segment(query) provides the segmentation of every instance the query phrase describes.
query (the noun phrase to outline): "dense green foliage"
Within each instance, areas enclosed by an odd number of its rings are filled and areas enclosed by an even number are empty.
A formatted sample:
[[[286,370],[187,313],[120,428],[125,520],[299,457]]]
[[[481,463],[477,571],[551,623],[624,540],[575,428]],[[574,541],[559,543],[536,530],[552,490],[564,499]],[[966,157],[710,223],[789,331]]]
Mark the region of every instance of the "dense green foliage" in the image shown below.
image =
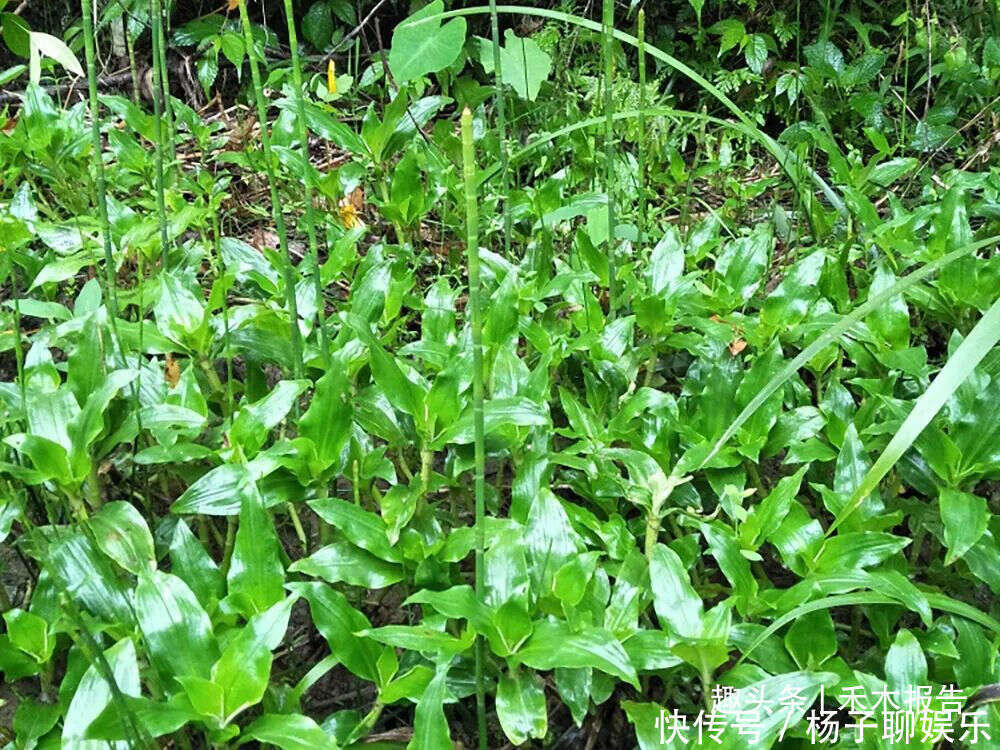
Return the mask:
[[[14,90],[0,116],[0,668],[10,748],[235,747],[247,743],[292,748],[661,748],[661,713],[715,711],[732,721],[715,744],[734,749],[814,745],[809,719],[856,687],[865,699],[927,687],[909,747],[1000,746],[1000,3],[689,2],[463,6],[453,3],[233,2],[197,9],[163,0],[75,0],[58,13],[0,3],[4,55],[0,85]],[[945,703],[948,694],[986,730],[972,741],[956,713],[936,736],[921,728]],[[836,747],[888,748],[902,743],[850,728],[842,710]],[[762,695],[767,712],[755,737],[731,723],[750,706],[725,694]]]

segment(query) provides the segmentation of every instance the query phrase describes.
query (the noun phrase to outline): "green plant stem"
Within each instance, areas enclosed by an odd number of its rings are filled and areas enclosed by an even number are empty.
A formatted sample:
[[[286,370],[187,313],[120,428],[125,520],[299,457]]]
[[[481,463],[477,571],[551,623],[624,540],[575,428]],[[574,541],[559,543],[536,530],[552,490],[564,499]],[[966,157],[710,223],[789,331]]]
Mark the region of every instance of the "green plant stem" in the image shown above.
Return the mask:
[[[615,233],[614,185],[613,106],[612,96],[613,74],[613,52],[614,0],[603,0],[603,51],[604,63],[603,100],[605,120],[604,142],[605,156],[604,186],[607,202],[608,248],[608,318],[615,319],[617,305],[617,267]]]
[[[303,346],[298,323],[298,312],[294,277],[290,254],[288,250],[287,233],[278,193],[274,159],[271,147],[270,135],[267,125],[267,111],[263,94],[263,86],[252,29],[246,5],[246,0],[239,0],[238,5],[245,45],[250,65],[256,106],[261,134],[261,142],[268,182],[274,222],[279,241],[279,247],[283,260],[281,269],[285,288],[285,295],[290,319],[291,342],[294,360],[293,370],[296,378],[301,378],[303,370]]]
[[[93,153],[92,158],[96,175],[98,216],[101,227],[105,262],[106,289],[112,330],[117,341],[117,329],[118,303],[115,280],[115,273],[110,226],[107,204],[107,193],[100,128],[100,108],[97,89],[96,55],[91,4],[86,0],[81,0],[81,13],[87,70],[89,102],[91,111],[91,133]]]
[[[510,259],[511,225],[511,217],[509,209],[509,159],[506,120],[506,110],[503,86],[502,63],[500,51],[499,24],[496,0],[490,0],[491,41],[492,45],[495,85],[494,99],[497,116],[497,125],[499,156],[501,175],[501,193],[503,204],[503,226],[504,256]]]
[[[645,242],[646,220],[646,167],[645,160],[646,156],[645,141],[646,137],[645,126],[646,88],[645,41],[645,18],[644,9],[640,8],[637,20],[639,95],[638,134],[637,156],[638,186],[638,235],[640,244]]]
[[[478,214],[476,168],[472,129],[472,113],[466,107],[461,117],[464,189],[466,202],[467,256],[469,287],[469,304],[473,353],[473,411],[475,475],[474,484],[476,536],[475,571],[475,589],[478,597],[482,598],[484,592],[485,510],[484,375],[482,332],[482,298],[478,241]],[[477,636],[475,656],[476,700],[480,750],[486,749],[486,729],[484,675],[485,648],[482,636]]]
[[[156,49],[155,72],[159,80],[159,88],[163,114],[167,128],[167,144],[171,167],[177,164],[176,144],[176,129],[170,91],[166,52],[166,34],[164,30],[162,0],[154,0],[153,30],[156,35],[157,42]]]
[[[329,342],[327,336],[325,322],[325,306],[324,302],[313,200],[314,193],[313,174],[309,158],[308,126],[306,120],[306,110],[303,92],[304,88],[301,62],[295,24],[292,0],[284,0],[285,15],[287,22],[292,67],[294,96],[296,107],[296,126],[304,172],[305,210],[304,217],[311,260],[313,264],[314,289],[316,297],[316,317],[315,324],[318,330],[322,359],[327,363],[329,355]]]
[[[165,58],[160,53],[162,34],[162,10],[160,0],[152,0],[150,8],[152,27],[153,61],[154,70],[153,79],[154,128],[155,148],[156,199],[160,230],[161,248],[161,264],[164,270],[168,267],[169,251],[168,225],[165,202],[165,185],[163,109],[163,78],[160,74],[160,68]],[[86,0],[80,1],[86,4]]]

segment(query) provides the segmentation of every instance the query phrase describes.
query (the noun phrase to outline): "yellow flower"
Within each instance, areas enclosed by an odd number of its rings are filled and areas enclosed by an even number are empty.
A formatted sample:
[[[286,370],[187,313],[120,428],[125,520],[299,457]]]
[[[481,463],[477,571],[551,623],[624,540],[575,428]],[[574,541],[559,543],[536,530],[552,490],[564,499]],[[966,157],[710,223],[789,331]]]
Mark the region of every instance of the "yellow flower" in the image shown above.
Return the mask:
[[[335,70],[335,64],[332,59],[328,62],[327,73],[327,85],[329,94],[337,94],[337,84]]]

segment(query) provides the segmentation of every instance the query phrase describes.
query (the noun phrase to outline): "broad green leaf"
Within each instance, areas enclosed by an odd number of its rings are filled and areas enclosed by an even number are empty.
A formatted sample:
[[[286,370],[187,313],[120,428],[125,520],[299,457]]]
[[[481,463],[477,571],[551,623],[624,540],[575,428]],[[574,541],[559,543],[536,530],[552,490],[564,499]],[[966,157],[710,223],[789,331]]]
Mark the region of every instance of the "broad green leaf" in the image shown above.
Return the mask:
[[[231,563],[227,578],[229,596],[238,610],[247,616],[264,611],[283,598],[284,569],[281,562],[281,549],[272,518],[264,506],[263,499],[257,487],[251,483],[242,494],[238,528],[236,534]]]
[[[389,66],[397,82],[401,84],[431,73],[435,73],[450,66],[459,55],[465,42],[466,24],[465,19],[453,19],[442,25],[440,21],[414,26],[414,22],[435,16],[443,12],[444,7],[443,0],[434,0],[402,22],[395,28],[388,57]]]
[[[832,618],[827,610],[818,610],[806,614],[795,621],[785,636],[785,646],[801,669],[817,670],[825,661],[837,653],[837,641]]]
[[[649,564],[650,581],[653,594],[654,608],[662,626],[667,627],[680,638],[699,638],[702,630],[703,607],[702,601],[690,584],[686,568],[676,553],[670,548],[662,544],[657,544],[653,549]]]
[[[314,443],[319,461],[325,467],[336,465],[350,434],[352,422],[353,402],[350,396],[350,385],[345,372],[335,365],[328,370],[317,382],[314,394],[309,406],[298,425],[300,435],[310,439]]]
[[[67,707],[62,730],[62,747],[73,747],[81,745],[89,727],[108,706],[112,706],[120,712],[121,708],[105,676],[96,665],[92,665],[85,672]],[[140,676],[135,646],[130,638],[125,638],[116,643],[103,654],[120,694],[137,697],[140,693]]]
[[[986,531],[990,516],[989,510],[985,499],[972,494],[952,489],[942,489],[939,496],[939,509],[944,531],[944,542],[948,550],[945,560],[945,565],[950,565],[962,557],[976,544]]]
[[[537,98],[541,84],[547,79],[551,69],[551,56],[542,50],[534,40],[529,37],[517,37],[512,30],[506,29],[504,35],[505,43],[500,49],[501,70],[504,83],[513,87],[521,98],[533,101]],[[486,40],[480,40],[480,61],[488,75],[494,73],[494,61],[492,43]]]
[[[390,562],[402,562],[401,553],[389,544],[388,529],[380,516],[339,498],[328,497],[310,501],[309,505],[323,520],[337,528],[351,542],[381,559]]]
[[[564,623],[543,621],[536,624],[531,637],[515,656],[522,663],[533,668],[546,670],[561,667],[593,667],[637,687],[637,675],[620,643],[607,631],[602,628],[591,627],[575,632]]]
[[[335,542],[318,550],[308,557],[296,561],[289,567],[290,571],[318,577],[330,583],[345,582],[352,585],[370,589],[384,588],[400,581],[404,578],[402,569],[397,565],[382,560],[348,542]]]
[[[515,745],[520,745],[530,738],[543,739],[548,729],[546,700],[541,679],[537,674],[526,670],[517,670],[503,675],[498,682],[496,696],[496,704],[497,716],[507,738]]]
[[[152,662],[167,683],[177,678],[188,676],[207,678],[212,665],[218,657],[219,650],[208,616],[188,586],[179,578],[171,574],[154,570],[140,575],[133,596],[133,606],[143,638],[148,648]]]
[[[364,615],[349,604],[345,596],[325,583],[289,583],[286,588],[308,600],[314,625],[328,642],[331,651],[346,668],[363,679],[375,682],[380,681],[377,664],[381,650],[381,646],[366,638],[360,637],[354,634],[371,627],[370,623]]]
[[[446,662],[442,662],[437,665],[434,676],[428,684],[415,709],[413,736],[407,746],[407,750],[443,750],[452,747],[448,724],[443,708],[447,692],[446,680],[450,664]]]
[[[761,322],[773,327],[788,328],[798,324],[804,319],[810,306],[819,296],[818,283],[825,260],[825,255],[822,250],[818,250],[795,264],[787,273],[776,289],[765,299],[761,312]]]
[[[129,572],[138,575],[142,572],[154,569],[156,565],[152,536],[143,517],[135,507],[128,503],[118,501],[103,505],[95,515],[90,519],[89,524],[98,545],[105,554]]]
[[[82,77],[84,72],[78,60],[70,48],[60,39],[48,34],[36,31],[29,31],[29,39],[30,79],[32,83],[38,84],[41,76],[40,59],[43,55],[54,59],[69,72]]]
[[[220,600],[224,594],[224,581],[221,571],[205,550],[201,543],[192,533],[183,519],[178,519],[169,542],[169,553],[172,572],[184,581],[195,594],[199,601],[208,602],[213,599]]]
[[[326,748],[330,750],[336,750],[337,745],[333,738],[325,733],[312,719],[301,714],[265,714],[243,730],[239,744],[242,745],[253,740],[285,750],[314,750],[318,748]]]
[[[210,679],[222,689],[225,723],[231,721],[238,713],[260,701],[266,690],[271,673],[272,651],[278,647],[284,637],[292,607],[298,597],[293,595],[275,604],[269,609],[256,615],[228,642],[219,659],[212,667]]]

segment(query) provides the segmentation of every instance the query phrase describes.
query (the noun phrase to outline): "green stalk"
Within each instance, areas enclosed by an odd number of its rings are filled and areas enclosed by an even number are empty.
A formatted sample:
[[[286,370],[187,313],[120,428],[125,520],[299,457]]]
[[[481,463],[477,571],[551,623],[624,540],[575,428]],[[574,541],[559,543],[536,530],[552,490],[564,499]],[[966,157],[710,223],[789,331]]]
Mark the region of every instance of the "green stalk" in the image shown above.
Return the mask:
[[[469,303],[473,351],[473,410],[475,475],[474,484],[476,536],[475,571],[475,589],[478,597],[483,597],[485,534],[484,524],[485,506],[484,386],[484,373],[482,331],[482,299],[478,245],[478,215],[476,166],[472,132],[472,113],[466,106],[461,117],[461,125],[467,232],[467,258],[469,285]],[[484,679],[483,675],[485,651],[482,636],[477,636],[475,656],[476,698],[480,750],[486,750],[486,729]]]
[[[165,203],[163,110],[163,77],[159,74],[164,58],[160,53],[162,33],[162,11],[160,0],[151,0],[151,13],[154,75],[153,73],[154,135],[156,140],[155,159],[156,181],[156,196],[161,238],[161,264],[164,270],[168,267],[169,244]]]
[[[501,171],[501,191],[503,203],[504,247],[505,257],[510,258],[511,222],[509,207],[509,164],[505,104],[502,75],[499,36],[499,26],[496,0],[490,0],[491,32],[495,82],[495,92],[494,96],[496,109]]]
[[[617,267],[616,258],[614,201],[613,122],[612,88],[613,80],[613,38],[612,34],[614,23],[613,13],[615,0],[604,0],[603,5],[604,106],[605,122],[604,144],[605,148],[605,163],[604,186],[607,197],[608,251],[608,318],[613,319],[616,313],[616,281]]]
[[[157,55],[154,61],[155,69],[155,75],[159,77],[160,93],[162,100],[162,109],[167,127],[168,145],[171,165],[175,165],[177,161],[175,140],[176,132],[174,121],[172,103],[170,99],[170,93],[169,80],[166,56],[166,36],[163,25],[163,17],[162,0],[154,0],[153,32],[156,36],[157,44]]]
[[[91,3],[86,0],[80,0],[81,9],[88,83],[89,102],[91,111],[91,132],[93,153],[92,158],[96,175],[98,216],[101,227],[105,260],[106,290],[112,329],[117,342],[117,327],[118,305],[110,226],[106,197],[107,193],[100,128],[100,107],[98,99],[95,43]]]
[[[638,122],[639,138],[637,151],[638,167],[639,204],[638,213],[638,235],[640,244],[645,241],[646,218],[646,191],[645,178],[646,174],[645,157],[645,127],[646,83],[645,46],[645,24],[644,9],[640,9],[638,13],[637,26],[638,52],[639,98],[639,111]]]
[[[286,302],[291,320],[291,341],[294,359],[294,373],[296,378],[302,378],[303,362],[303,347],[298,324],[298,316],[293,269],[288,248],[286,228],[278,194],[275,172],[275,165],[267,123],[267,110],[263,95],[263,87],[251,25],[246,5],[246,0],[239,0],[238,4],[244,40],[248,55],[261,134],[261,142],[268,182],[273,216],[283,262],[282,271],[286,294]]]
[[[325,328],[325,315],[323,297],[323,287],[320,275],[320,266],[313,201],[313,175],[310,167],[305,104],[303,93],[302,71],[294,19],[292,0],[284,0],[285,14],[287,22],[293,77],[293,85],[297,114],[296,120],[297,132],[305,173],[304,177],[305,197],[305,221],[310,254],[314,267],[314,283],[317,307],[315,324],[318,329],[323,361],[327,361],[329,345]]]

